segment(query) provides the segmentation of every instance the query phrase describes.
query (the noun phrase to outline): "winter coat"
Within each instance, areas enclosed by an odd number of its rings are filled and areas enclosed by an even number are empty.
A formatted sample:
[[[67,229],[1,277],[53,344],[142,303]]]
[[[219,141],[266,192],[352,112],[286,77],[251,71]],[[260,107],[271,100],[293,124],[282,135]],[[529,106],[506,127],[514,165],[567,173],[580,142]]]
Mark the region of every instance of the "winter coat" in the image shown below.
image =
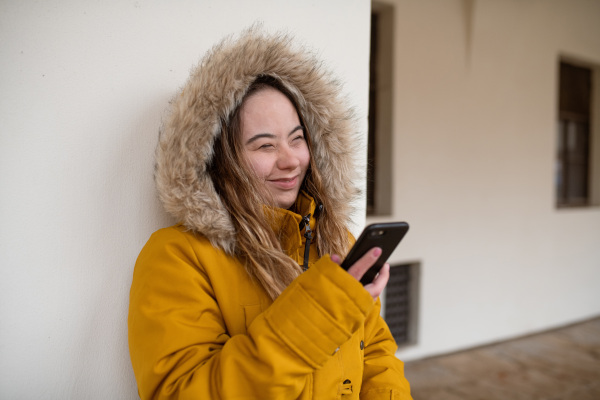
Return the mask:
[[[314,242],[310,247],[308,269],[292,282],[274,302],[247,273],[242,262],[235,256],[235,230],[206,170],[212,156],[212,146],[221,129],[221,124],[240,103],[247,87],[261,73],[277,77],[295,97],[313,143],[312,156],[322,173],[328,198],[341,219],[349,219],[351,197],[357,193],[350,179],[355,171],[353,155],[354,118],[340,96],[339,86],[308,51],[294,49],[288,37],[266,35],[251,28],[237,40],[227,39],[210,51],[172,104],[171,112],[162,129],[157,149],[155,179],[163,205],[181,223],[154,233],[142,250],[136,262],[131,290],[128,324],[130,355],[141,399],[359,399],[411,399],[408,382],[404,379],[402,362],[395,357],[396,345],[380,313],[380,301],[374,302],[359,282],[325,255],[320,256]],[[310,226],[313,231],[316,225],[314,201],[302,192],[295,207],[302,215],[281,208],[270,214],[272,228],[281,240],[283,250],[299,264],[303,263],[305,239],[300,224],[303,215],[312,214]]]

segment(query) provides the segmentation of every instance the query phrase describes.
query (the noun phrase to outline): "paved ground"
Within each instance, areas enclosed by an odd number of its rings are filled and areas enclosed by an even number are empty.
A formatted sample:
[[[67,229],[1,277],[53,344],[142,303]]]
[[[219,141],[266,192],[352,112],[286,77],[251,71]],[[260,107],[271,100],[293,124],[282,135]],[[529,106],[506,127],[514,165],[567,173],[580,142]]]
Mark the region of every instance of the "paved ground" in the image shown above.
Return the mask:
[[[411,389],[414,400],[543,400],[600,400],[600,317],[582,323],[543,333],[448,355],[409,362],[405,366],[405,373],[411,385]]]

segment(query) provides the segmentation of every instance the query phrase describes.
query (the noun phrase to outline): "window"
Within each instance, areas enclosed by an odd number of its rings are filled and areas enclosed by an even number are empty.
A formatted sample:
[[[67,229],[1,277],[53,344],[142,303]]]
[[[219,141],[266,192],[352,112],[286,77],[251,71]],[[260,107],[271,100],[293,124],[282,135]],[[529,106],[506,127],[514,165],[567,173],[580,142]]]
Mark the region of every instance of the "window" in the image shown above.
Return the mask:
[[[391,161],[392,99],[392,68],[393,6],[373,2],[371,18],[371,41],[370,64],[368,133],[367,178],[367,215],[385,215],[391,213],[391,184],[392,180]]]
[[[393,265],[390,269],[390,277],[385,293],[384,317],[397,344],[402,345],[413,344],[417,342],[418,309],[420,266],[419,262],[410,264]]]
[[[594,93],[594,69],[589,67],[566,61],[561,59],[559,66],[559,91],[557,131],[557,148],[556,171],[556,207],[582,207],[597,204],[598,198],[598,163],[594,161],[600,153],[592,147],[595,127],[594,113],[593,101]]]

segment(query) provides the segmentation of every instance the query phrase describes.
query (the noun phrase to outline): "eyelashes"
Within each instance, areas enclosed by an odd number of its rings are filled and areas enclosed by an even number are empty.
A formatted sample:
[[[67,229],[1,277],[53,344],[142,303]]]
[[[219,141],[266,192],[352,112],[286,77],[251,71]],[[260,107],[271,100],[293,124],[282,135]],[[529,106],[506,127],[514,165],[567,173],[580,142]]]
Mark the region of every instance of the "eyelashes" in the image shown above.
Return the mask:
[[[295,146],[300,145],[300,144],[305,142],[305,139],[304,134],[299,134],[291,139],[290,144],[290,146]],[[274,143],[269,142],[267,143],[260,144],[257,148],[259,150],[265,150],[276,149],[277,145]]]

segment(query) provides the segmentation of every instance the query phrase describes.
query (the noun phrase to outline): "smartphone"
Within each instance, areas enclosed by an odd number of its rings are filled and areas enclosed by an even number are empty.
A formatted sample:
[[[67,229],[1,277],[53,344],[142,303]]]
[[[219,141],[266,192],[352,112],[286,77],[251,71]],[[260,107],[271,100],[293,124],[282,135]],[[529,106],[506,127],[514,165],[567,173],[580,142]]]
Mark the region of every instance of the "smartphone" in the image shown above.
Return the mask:
[[[368,251],[375,247],[380,247],[382,252],[379,258],[376,262],[363,276],[360,281],[364,285],[372,282],[389,257],[408,231],[409,225],[405,222],[393,222],[389,223],[382,223],[372,224],[366,227],[358,238],[341,265],[346,271]]]

